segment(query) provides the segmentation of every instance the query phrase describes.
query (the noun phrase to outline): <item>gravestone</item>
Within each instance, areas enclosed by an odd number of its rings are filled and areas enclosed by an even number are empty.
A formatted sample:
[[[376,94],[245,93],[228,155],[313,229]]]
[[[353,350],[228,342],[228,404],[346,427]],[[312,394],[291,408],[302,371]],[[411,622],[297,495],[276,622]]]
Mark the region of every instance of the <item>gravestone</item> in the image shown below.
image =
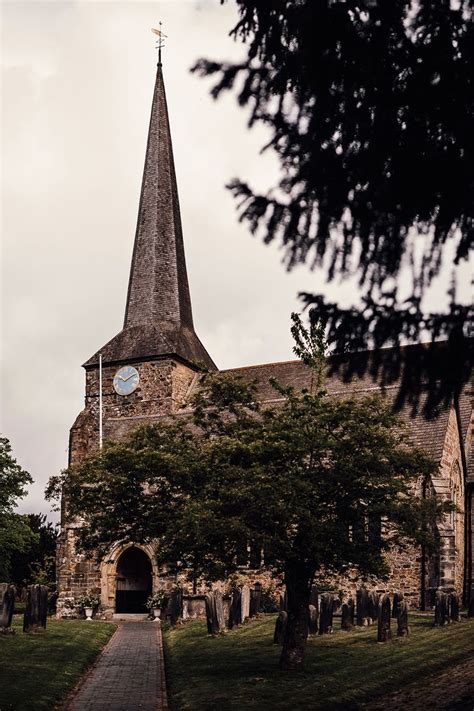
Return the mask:
[[[262,587],[260,583],[255,583],[254,588],[250,590],[250,611],[249,616],[254,617],[258,615],[261,611]]]
[[[459,622],[461,621],[459,601],[458,597],[456,593],[451,593],[448,597],[448,602],[449,622]]]
[[[398,605],[399,603],[403,598],[403,594],[398,592],[395,592],[393,596],[392,617],[393,618],[397,618]]]
[[[243,585],[241,589],[241,618],[243,623],[249,617],[250,613],[250,589],[248,585]]]
[[[222,595],[219,591],[215,591],[205,596],[206,616],[208,634],[218,634],[221,632],[225,631],[224,609],[223,606]]]
[[[308,631],[309,635],[316,635],[318,632],[318,610],[314,605],[310,604],[308,608],[309,616],[308,627]]]
[[[319,635],[328,634],[332,634],[333,616],[334,604],[332,593],[323,593],[320,597],[319,624],[319,629],[318,631]]]
[[[380,596],[376,591],[372,590],[368,595],[368,607],[370,622],[374,622],[378,620],[378,613]]]
[[[317,610],[318,608],[318,592],[317,588],[313,584],[310,591],[310,595],[309,604],[314,606]]]
[[[230,605],[229,610],[229,630],[242,623],[242,612],[241,589],[236,587],[232,592]]]
[[[284,639],[286,630],[288,616],[287,611],[281,610],[278,615],[276,621],[273,642],[275,644],[283,644]]]
[[[350,598],[347,603],[342,603],[341,614],[341,629],[348,631],[352,629],[354,624],[354,603],[352,598]]]
[[[391,623],[391,609],[390,598],[388,594],[384,594],[380,599],[378,609],[378,631],[377,642],[387,642],[391,640],[391,631],[390,627]]]
[[[280,611],[287,611],[287,595],[286,588],[280,595],[280,600],[279,607]]]
[[[0,633],[7,633],[12,632],[11,625],[14,609],[15,595],[16,591],[14,586],[3,582],[0,586]]]
[[[437,590],[435,596],[435,626],[441,626],[445,625],[448,621],[448,603],[447,596],[445,592],[441,590]]]
[[[48,601],[48,590],[47,586],[41,585],[32,585],[27,587],[26,605],[24,615],[23,632],[33,632],[41,628],[46,629]]]
[[[369,599],[368,592],[366,588],[362,588],[356,591],[356,622],[358,626],[368,626],[370,618],[369,613]]]
[[[398,601],[397,607],[397,636],[401,637],[409,635],[408,618],[408,604],[403,598]]]
[[[166,611],[166,615],[169,619],[171,624],[174,625],[183,617],[183,613],[182,588],[173,588],[170,594],[167,605]]]

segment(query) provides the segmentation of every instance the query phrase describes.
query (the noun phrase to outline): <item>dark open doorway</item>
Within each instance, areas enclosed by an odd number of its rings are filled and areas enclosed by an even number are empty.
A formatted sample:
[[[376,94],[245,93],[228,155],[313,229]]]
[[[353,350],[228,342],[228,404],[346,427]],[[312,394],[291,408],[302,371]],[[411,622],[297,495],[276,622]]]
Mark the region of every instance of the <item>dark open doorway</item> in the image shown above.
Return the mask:
[[[145,605],[146,601],[152,590],[152,569],[149,557],[140,549],[135,547],[132,547],[123,552],[118,561],[117,568],[116,603],[116,613],[144,613],[147,611]]]

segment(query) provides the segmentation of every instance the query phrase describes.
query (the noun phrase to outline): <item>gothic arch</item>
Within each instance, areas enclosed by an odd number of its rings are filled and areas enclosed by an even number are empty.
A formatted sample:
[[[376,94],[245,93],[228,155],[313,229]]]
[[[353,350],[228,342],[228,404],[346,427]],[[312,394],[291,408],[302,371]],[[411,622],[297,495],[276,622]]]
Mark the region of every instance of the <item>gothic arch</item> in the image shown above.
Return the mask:
[[[156,554],[154,546],[150,544],[125,543],[113,545],[108,555],[104,556],[100,566],[101,590],[101,605],[105,613],[115,613],[117,581],[117,566],[120,558],[124,552],[132,548],[140,550],[149,558],[152,572],[152,591],[154,592],[158,589],[159,569],[156,560]]]

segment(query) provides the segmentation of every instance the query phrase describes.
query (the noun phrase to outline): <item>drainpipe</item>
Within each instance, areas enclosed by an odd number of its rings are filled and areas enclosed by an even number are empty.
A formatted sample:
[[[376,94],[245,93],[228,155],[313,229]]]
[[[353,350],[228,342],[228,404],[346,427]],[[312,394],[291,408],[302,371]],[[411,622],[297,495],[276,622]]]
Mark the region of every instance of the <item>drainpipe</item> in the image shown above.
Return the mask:
[[[421,548],[421,564],[420,599],[420,610],[425,612],[426,608],[426,547],[424,543],[422,543]],[[426,477],[424,475],[422,485],[422,496],[423,500],[426,499],[427,483]]]

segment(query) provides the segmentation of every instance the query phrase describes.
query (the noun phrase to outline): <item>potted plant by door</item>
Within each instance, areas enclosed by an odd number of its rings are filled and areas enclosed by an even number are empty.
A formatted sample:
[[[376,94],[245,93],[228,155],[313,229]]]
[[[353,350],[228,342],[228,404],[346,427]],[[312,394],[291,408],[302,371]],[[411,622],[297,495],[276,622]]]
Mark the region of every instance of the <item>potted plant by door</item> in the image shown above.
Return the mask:
[[[168,597],[167,593],[163,590],[159,590],[149,597],[146,603],[146,608],[153,612],[154,621],[159,621],[161,614],[161,612],[165,605]]]
[[[93,611],[99,606],[100,602],[98,595],[92,591],[88,591],[79,597],[78,601],[78,605],[84,610],[86,618],[88,621],[92,620]]]

